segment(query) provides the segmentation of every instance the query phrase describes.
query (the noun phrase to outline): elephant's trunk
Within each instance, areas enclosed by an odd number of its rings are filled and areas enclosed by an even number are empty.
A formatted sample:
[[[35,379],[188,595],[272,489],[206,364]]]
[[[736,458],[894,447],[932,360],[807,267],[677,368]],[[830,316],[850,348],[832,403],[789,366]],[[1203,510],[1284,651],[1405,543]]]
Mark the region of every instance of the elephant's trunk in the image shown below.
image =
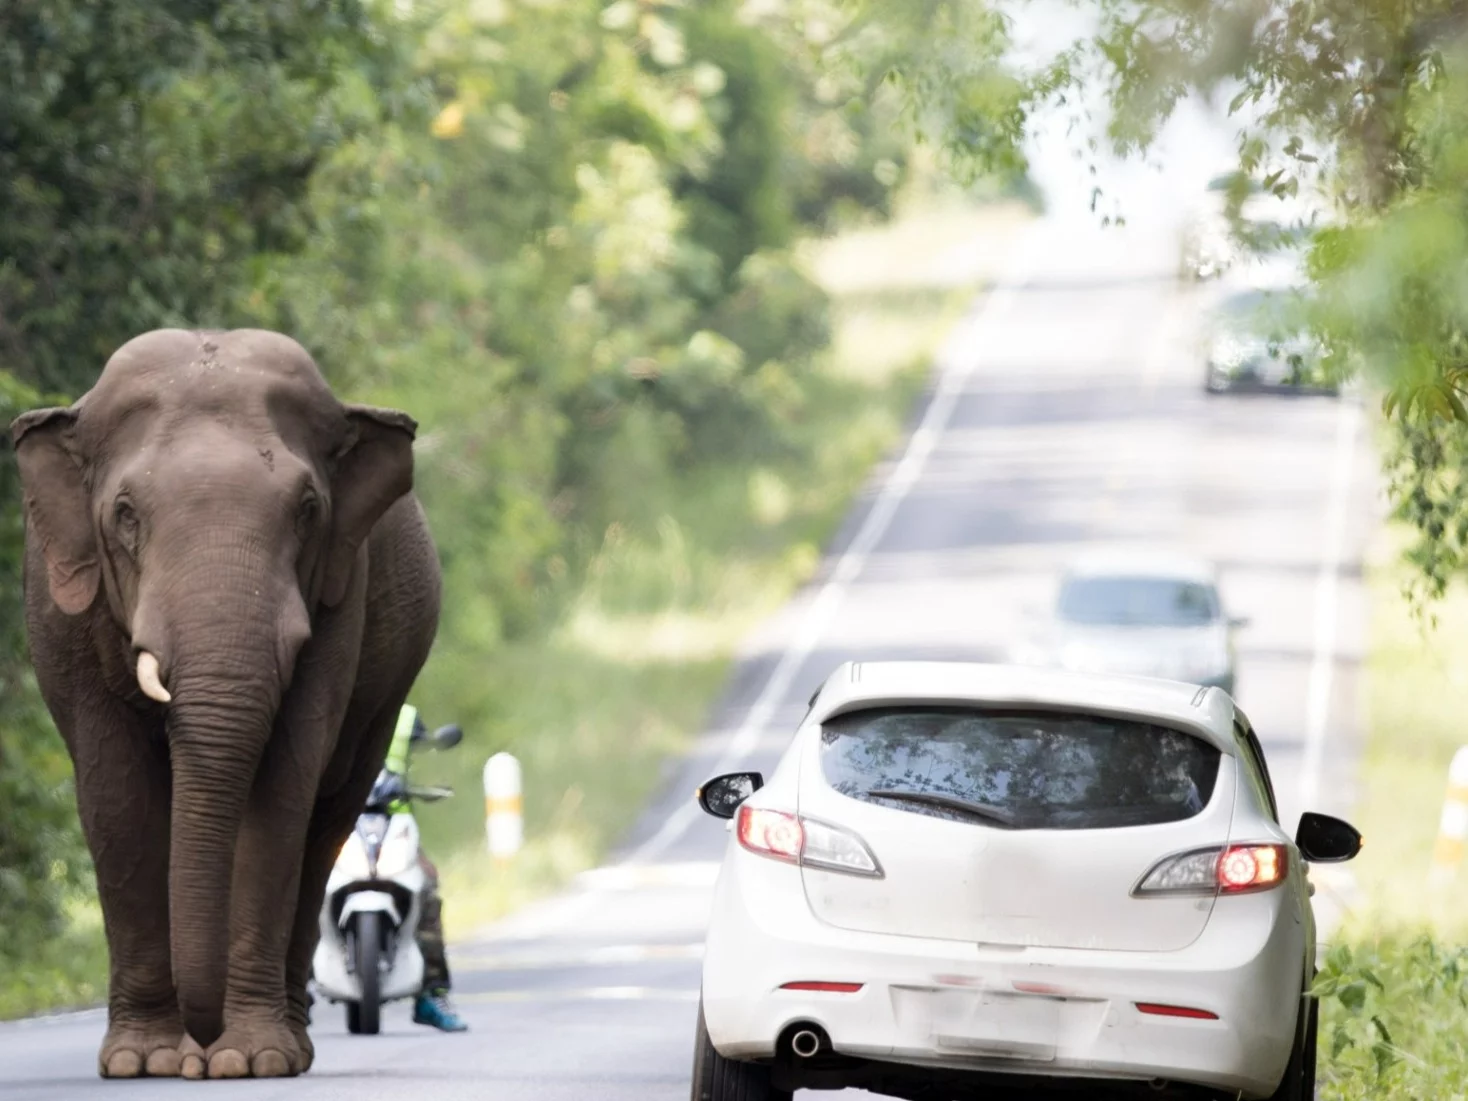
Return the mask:
[[[214,633],[197,633],[201,628],[182,624],[174,632],[176,660],[170,661],[168,731],[174,781],[169,883],[172,966],[184,1025],[195,1041],[206,1047],[221,1035],[228,974],[231,896],[237,837],[261,756],[270,737],[281,696],[273,622],[258,607],[233,616],[217,607]],[[219,621],[228,633],[220,638]]]

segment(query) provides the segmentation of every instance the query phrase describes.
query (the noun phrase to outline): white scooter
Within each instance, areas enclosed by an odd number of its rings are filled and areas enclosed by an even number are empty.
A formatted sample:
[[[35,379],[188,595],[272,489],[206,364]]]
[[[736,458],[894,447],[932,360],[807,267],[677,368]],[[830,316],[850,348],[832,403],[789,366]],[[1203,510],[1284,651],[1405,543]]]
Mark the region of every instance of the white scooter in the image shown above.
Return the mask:
[[[355,1034],[378,1035],[382,1003],[417,996],[422,986],[425,964],[416,942],[425,877],[419,861],[419,830],[411,812],[388,813],[396,799],[431,802],[452,796],[452,789],[405,786],[400,776],[384,771],[376,782],[354,830],[341,851],[327,884],[320,916],[320,939],[312,962],[316,991],[331,1003],[345,1003],[348,1030]],[[427,740],[431,748],[450,748],[462,739],[460,727],[452,725],[437,729]]]

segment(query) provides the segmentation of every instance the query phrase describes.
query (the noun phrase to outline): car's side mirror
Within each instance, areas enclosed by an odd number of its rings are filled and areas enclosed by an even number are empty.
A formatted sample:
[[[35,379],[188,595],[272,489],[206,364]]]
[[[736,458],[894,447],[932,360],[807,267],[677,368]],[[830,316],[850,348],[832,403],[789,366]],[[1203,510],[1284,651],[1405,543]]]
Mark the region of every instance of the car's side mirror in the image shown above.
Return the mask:
[[[1296,838],[1296,844],[1305,860],[1312,863],[1337,863],[1351,860],[1358,854],[1363,844],[1363,840],[1359,832],[1346,821],[1326,815],[1307,811],[1301,817]]]
[[[697,790],[697,800],[700,807],[707,813],[715,817],[726,819],[732,818],[741,803],[761,788],[764,782],[761,774],[757,772],[737,772],[718,776],[709,780]]]
[[[436,749],[446,749],[454,747],[462,741],[463,735],[462,729],[456,724],[449,724],[435,730],[430,738],[431,746]]]

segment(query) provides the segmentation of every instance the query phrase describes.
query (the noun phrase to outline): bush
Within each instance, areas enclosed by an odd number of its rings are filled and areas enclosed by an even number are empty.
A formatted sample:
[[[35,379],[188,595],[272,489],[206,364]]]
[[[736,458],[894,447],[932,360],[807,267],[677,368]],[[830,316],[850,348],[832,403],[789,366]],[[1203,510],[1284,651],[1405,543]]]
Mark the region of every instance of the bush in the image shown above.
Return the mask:
[[[1468,948],[1446,945],[1427,936],[1338,945],[1331,950],[1317,978],[1315,989],[1321,999],[1319,1096],[1325,1101],[1414,1101],[1462,1097],[1468,1077]]]

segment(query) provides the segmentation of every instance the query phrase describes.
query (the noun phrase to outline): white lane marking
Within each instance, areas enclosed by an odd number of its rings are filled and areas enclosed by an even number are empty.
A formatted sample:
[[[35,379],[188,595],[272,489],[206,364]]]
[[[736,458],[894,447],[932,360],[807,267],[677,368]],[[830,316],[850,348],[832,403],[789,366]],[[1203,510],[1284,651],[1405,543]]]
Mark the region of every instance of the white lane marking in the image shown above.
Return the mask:
[[[1356,403],[1343,394],[1337,419],[1321,561],[1316,580],[1312,658],[1307,687],[1305,740],[1299,790],[1300,810],[1312,809],[1319,792],[1324,760],[1331,687],[1336,656],[1339,575],[1344,547],[1348,500],[1354,465],[1356,436],[1360,412]]]
[[[697,1002],[701,993],[697,988],[675,989],[633,986],[608,986],[571,989],[555,989],[454,993],[455,1002],[476,1004],[491,1003],[543,1001],[644,1001]]]
[[[618,965],[662,961],[702,960],[705,946],[700,942],[694,943],[606,945],[579,950],[543,952],[481,954],[466,953],[453,955],[453,967],[456,972],[546,970]]]
[[[1046,252],[1043,244],[1056,227],[1043,218],[1024,233],[1017,244],[1019,260],[1013,271],[992,289],[976,314],[960,323],[936,358],[941,374],[936,390],[903,455],[857,533],[807,611],[798,634],[785,649],[757,699],[709,775],[731,771],[753,751],[777,707],[782,705],[805,661],[815,649],[842,602],[851,583],[861,574],[867,559],[887,531],[900,505],[917,481],[926,462],[947,425],[963,389],[976,370],[981,357],[980,340],[983,328],[1008,311]],[[680,806],[654,835],[621,861],[625,864],[648,863],[674,843],[699,813],[691,799]]]

